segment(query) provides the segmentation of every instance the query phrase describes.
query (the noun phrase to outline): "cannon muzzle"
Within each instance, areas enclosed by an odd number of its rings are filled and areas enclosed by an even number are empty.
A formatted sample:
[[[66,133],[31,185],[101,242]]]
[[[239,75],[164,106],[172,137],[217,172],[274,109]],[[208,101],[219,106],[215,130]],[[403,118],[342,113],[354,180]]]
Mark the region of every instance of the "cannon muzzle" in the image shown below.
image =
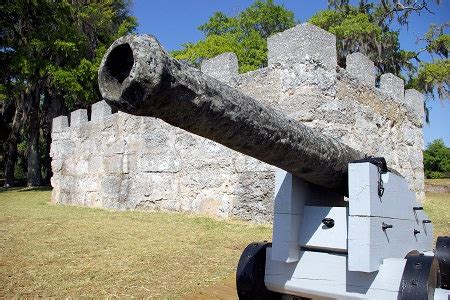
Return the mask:
[[[172,125],[222,144],[232,149],[283,169],[311,183],[339,192],[343,195],[347,195],[347,170],[349,162],[363,158],[363,154],[292,119],[233,88],[228,85],[210,77],[195,68],[186,65],[172,58],[152,35],[131,35],[120,38],[111,45],[104,57],[99,70],[99,88],[104,99],[112,106],[120,110],[134,115],[156,117]]]

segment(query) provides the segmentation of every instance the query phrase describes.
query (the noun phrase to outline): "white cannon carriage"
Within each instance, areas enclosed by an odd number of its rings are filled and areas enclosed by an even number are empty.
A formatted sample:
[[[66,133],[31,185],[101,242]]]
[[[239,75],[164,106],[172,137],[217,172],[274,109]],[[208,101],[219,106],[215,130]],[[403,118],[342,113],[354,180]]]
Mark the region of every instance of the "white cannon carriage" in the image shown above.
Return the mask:
[[[433,226],[404,179],[400,176],[380,167],[382,160],[373,158],[349,163],[349,194],[348,198],[309,183],[283,170],[278,170],[276,174],[276,185],[273,233],[273,243],[253,243],[246,248],[240,259],[237,274],[238,295],[244,299],[269,299],[280,298],[284,294],[315,299],[448,299],[448,281],[442,281],[441,275],[448,266],[443,260],[448,260],[449,237],[440,237],[437,245],[441,252],[437,255],[433,252]],[[329,203],[340,203],[336,206],[329,206]]]

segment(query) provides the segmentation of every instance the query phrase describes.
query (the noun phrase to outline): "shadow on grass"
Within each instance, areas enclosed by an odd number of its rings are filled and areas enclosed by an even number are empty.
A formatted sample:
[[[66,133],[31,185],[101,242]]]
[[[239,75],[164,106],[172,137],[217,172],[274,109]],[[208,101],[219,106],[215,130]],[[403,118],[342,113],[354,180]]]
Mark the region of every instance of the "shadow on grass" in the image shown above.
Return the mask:
[[[39,191],[51,191],[53,187],[49,186],[30,187],[25,187],[21,186],[23,187],[0,187],[0,193],[4,192],[13,191],[20,192]]]

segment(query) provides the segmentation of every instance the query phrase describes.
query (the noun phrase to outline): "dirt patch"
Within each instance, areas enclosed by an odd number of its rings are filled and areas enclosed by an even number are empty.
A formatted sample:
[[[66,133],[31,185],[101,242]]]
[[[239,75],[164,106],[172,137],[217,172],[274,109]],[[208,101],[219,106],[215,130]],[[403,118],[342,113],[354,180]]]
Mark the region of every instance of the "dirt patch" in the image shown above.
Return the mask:
[[[446,185],[432,185],[426,184],[425,187],[425,192],[428,193],[450,193],[450,186]]]
[[[238,299],[236,290],[235,273],[228,278],[217,283],[199,292],[187,295],[181,298],[183,300],[234,300]]]

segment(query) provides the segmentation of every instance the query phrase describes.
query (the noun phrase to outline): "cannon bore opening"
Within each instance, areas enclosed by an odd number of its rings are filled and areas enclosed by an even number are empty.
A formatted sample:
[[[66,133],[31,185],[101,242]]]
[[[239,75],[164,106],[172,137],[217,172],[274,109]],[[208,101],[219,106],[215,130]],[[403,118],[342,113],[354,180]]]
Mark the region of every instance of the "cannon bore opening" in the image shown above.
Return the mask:
[[[109,93],[109,94],[115,98],[119,96],[121,91],[121,86],[124,80],[129,76],[131,71],[134,64],[134,58],[132,49],[128,43],[123,44],[119,45],[113,49],[111,51],[107,57],[102,71],[102,83]]]

